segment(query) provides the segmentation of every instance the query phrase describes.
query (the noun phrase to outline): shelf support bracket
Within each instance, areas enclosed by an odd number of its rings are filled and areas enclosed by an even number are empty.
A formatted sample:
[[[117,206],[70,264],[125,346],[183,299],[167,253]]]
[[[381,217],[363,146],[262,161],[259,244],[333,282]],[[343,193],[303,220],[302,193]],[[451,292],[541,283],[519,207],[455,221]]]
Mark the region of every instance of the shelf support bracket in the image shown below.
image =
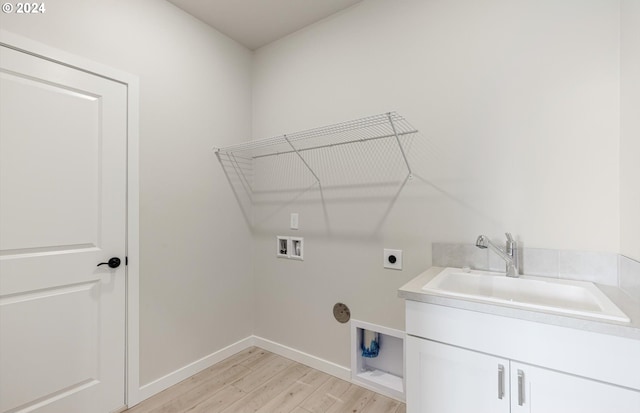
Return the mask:
[[[286,141],[301,160],[307,168],[315,178],[318,184],[320,185],[320,180],[313,170],[309,165],[304,158],[294,146],[286,135],[283,136]]]
[[[392,115],[393,114],[389,113],[387,115],[397,143],[401,152],[403,158],[408,169],[409,177],[410,178],[413,176],[411,168],[407,158],[403,147],[400,141],[395,125],[393,121]]]
[[[236,170],[236,172],[240,174],[244,183],[249,190],[248,193],[251,194],[253,193],[253,189],[246,176],[240,164],[233,153],[227,154],[227,155],[232,162],[232,164]]]

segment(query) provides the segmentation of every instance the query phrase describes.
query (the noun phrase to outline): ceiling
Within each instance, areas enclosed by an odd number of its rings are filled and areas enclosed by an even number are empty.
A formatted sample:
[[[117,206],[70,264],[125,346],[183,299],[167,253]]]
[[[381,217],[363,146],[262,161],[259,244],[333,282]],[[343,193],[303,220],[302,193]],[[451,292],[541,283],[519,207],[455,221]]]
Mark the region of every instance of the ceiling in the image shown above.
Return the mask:
[[[363,0],[168,0],[168,1],[252,50],[256,49],[281,38],[355,4]]]

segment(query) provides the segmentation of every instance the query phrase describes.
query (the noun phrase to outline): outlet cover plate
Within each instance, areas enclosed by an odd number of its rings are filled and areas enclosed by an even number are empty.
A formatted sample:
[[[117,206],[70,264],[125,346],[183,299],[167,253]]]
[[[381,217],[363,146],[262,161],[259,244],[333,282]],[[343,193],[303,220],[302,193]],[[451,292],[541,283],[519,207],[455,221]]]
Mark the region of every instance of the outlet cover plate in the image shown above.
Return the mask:
[[[399,270],[402,270],[402,250],[388,249],[384,249],[383,254],[383,264],[384,268]]]

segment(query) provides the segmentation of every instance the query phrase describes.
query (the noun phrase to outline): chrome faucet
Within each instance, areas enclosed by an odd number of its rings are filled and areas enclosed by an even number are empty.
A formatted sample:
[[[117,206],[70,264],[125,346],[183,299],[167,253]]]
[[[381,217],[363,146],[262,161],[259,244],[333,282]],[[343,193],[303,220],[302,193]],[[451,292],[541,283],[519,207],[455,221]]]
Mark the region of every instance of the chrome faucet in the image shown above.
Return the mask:
[[[515,241],[510,233],[505,233],[507,239],[504,251],[491,242],[489,238],[484,235],[479,235],[476,241],[476,247],[484,249],[488,247],[492,250],[506,262],[506,275],[509,277],[519,277],[518,252],[517,242]]]

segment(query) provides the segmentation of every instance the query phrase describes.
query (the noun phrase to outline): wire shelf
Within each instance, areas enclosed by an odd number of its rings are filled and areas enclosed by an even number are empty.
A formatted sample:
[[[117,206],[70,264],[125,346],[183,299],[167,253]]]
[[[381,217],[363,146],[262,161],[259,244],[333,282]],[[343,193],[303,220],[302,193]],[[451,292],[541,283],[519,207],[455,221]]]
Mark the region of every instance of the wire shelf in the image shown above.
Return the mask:
[[[247,190],[251,191],[253,179],[253,164],[256,160],[275,156],[286,155],[297,157],[311,173],[319,185],[321,181],[318,172],[313,169],[306,160],[309,151],[314,151],[362,142],[389,139],[395,141],[405,163],[410,176],[411,168],[407,159],[401,139],[419,132],[400,115],[395,112],[391,112],[332,125],[255,141],[219,148],[213,148],[220,162],[236,172],[240,178],[241,183]]]

